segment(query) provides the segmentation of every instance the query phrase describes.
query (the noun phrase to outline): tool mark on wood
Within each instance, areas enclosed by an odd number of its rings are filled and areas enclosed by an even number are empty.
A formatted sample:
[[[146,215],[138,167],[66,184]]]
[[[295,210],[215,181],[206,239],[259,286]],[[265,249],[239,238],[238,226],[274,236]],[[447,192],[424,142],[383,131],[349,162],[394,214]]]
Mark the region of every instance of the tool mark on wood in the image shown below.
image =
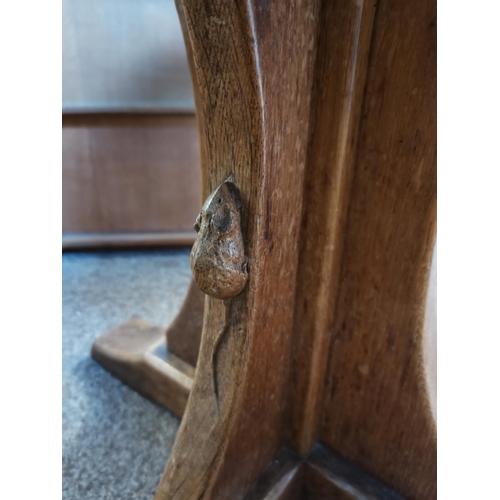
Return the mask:
[[[218,331],[213,347],[212,360],[213,382],[214,388],[214,392],[218,408],[220,403],[219,398],[218,382],[217,373],[217,357],[219,350],[220,345],[226,334],[229,328],[229,321],[231,313],[232,300],[231,299],[227,301],[224,301],[225,311],[225,317],[224,322],[222,326]]]

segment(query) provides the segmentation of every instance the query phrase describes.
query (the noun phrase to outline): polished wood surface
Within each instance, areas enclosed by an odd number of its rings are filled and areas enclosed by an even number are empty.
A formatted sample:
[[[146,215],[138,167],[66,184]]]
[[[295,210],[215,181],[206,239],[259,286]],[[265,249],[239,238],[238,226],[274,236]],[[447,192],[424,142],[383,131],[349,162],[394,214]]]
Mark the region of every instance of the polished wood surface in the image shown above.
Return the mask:
[[[285,439],[304,454],[319,436],[328,446],[411,497],[435,496],[435,427],[423,378],[421,331],[431,252],[435,234],[435,90],[434,11],[432,2],[393,6],[390,1],[381,4],[297,2],[287,8],[253,2],[241,10],[222,1],[202,6],[186,0],[178,4],[192,51],[192,66],[200,100],[199,116],[206,147],[208,192],[232,174],[244,197],[243,230],[249,253],[250,283],[229,312],[230,334],[222,347],[217,369],[222,375],[221,400],[215,397],[210,359],[217,334],[227,317],[223,303],[207,297],[200,355],[191,399],[156,498],[229,498],[243,491]],[[193,428],[207,436],[202,443],[193,441]],[[287,378],[287,351],[292,353],[291,378]],[[405,41],[394,39],[404,25]],[[288,430],[279,421],[290,421]],[[289,333],[294,324],[293,344]],[[293,323],[290,314],[295,299]],[[289,296],[295,282],[297,292]]]
[[[398,500],[404,499],[397,492],[344,459],[321,444],[316,443],[305,457],[284,446],[276,455],[252,486],[243,500],[328,500],[332,499],[345,500],[367,500],[371,499]]]
[[[217,368],[219,375],[219,400],[215,398],[212,374],[212,348],[218,330],[225,320],[225,307],[221,301],[208,297],[206,301],[203,335],[193,389],[169,462],[156,494],[155,499],[180,498],[236,498],[248,488],[281,446],[282,422],[285,407],[293,309],[288,306],[293,303],[300,221],[296,214],[300,210],[307,141],[304,137],[310,111],[308,97],[312,80],[314,53],[308,48],[314,45],[318,6],[305,2],[289,7],[277,2],[264,9],[257,3],[244,6],[219,1],[207,4],[188,1],[177,4],[185,20],[194,62],[195,78],[201,99],[200,115],[206,143],[207,179],[210,193],[231,174],[243,197],[242,229],[249,258],[249,284],[241,295],[233,298],[229,332],[219,350]],[[197,432],[202,439],[194,438],[193,432]]]
[[[169,351],[194,367],[196,366],[198,358],[202,332],[205,296],[199,289],[195,282],[192,280],[182,307],[175,319],[169,327],[166,333],[167,343]]]
[[[94,342],[91,354],[93,358],[109,371],[140,393],[167,407],[182,418],[192,386],[195,368],[168,352],[165,342],[165,333],[162,327],[150,324],[139,318],[131,318],[130,320],[103,335]]]
[[[295,308],[292,356],[290,415],[291,420],[290,444],[302,453],[307,453],[318,437],[333,319],[338,277],[342,253],[350,184],[356,156],[357,139],[375,4],[369,1],[345,2],[331,1],[322,4],[318,34],[314,85],[311,91],[312,99],[310,131],[305,178],[301,233]]]
[[[288,3],[249,0],[245,5],[223,0],[200,3],[194,0],[177,0],[193,76],[201,154],[202,193],[204,198],[230,176],[242,194],[241,229],[248,265],[248,283],[240,294],[225,300],[206,296],[200,348],[194,328],[186,327],[191,308],[195,325],[201,316],[201,297],[190,291],[175,328],[168,333],[182,349],[182,330],[187,331],[184,359],[198,353],[195,378],[177,438],[154,500],[216,500],[252,498],[405,498],[426,500],[436,497],[436,427],[423,338],[429,293],[429,276],[436,233],[435,5],[432,0],[397,2],[295,0]],[[285,446],[302,457],[298,463],[279,460]]]
[[[436,7],[434,0],[402,2],[388,0],[377,3],[354,174],[351,189],[334,320],[331,327],[332,345],[329,367],[329,381],[325,402],[321,440],[341,455],[388,483],[408,498],[434,498],[436,494],[436,429],[430,406],[423,366],[423,332],[428,281],[436,230]]]
[[[201,206],[199,148],[195,117],[157,114],[79,114],[75,115],[63,115],[62,122],[62,183],[62,227],[63,233],[71,233],[192,232],[194,220]]]

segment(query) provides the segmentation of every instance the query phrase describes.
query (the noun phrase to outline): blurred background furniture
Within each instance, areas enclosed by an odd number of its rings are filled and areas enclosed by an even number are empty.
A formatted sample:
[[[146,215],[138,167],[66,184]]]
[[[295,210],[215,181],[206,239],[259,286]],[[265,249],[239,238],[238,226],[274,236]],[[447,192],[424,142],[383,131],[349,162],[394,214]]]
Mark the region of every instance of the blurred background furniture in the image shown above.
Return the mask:
[[[200,189],[199,144],[191,82],[182,33],[173,0],[149,0],[142,2],[111,0],[64,0],[63,7],[62,181],[63,249],[123,246],[191,245],[194,238],[193,222],[199,210],[201,198]]]

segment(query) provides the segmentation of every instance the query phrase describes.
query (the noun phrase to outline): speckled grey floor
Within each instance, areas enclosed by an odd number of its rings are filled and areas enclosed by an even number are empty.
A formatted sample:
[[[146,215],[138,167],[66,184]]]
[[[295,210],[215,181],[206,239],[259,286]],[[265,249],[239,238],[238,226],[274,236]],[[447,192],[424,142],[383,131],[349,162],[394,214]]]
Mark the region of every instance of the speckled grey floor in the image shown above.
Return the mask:
[[[158,251],[91,253],[63,253],[63,445],[63,500],[117,500],[122,499],[151,500],[160,479],[180,423],[179,419],[167,410],[139,395],[108,373],[90,358],[91,345],[98,336],[135,315],[153,323],[168,325],[175,316],[183,301],[190,280],[189,249]]]

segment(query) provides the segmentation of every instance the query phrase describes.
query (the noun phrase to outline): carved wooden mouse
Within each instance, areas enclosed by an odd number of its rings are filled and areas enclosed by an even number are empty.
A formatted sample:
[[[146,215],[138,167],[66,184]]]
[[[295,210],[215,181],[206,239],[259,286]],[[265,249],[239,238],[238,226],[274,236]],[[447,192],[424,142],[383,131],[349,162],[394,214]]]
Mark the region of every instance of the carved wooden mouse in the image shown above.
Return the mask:
[[[229,178],[223,183],[208,197],[195,223],[195,228],[198,234],[191,253],[190,259],[193,276],[200,289],[205,293],[218,299],[226,300],[239,294],[244,288],[248,279],[247,262],[241,230],[241,220],[240,216],[241,200],[238,188]]]
[[[218,407],[219,401],[217,374],[217,355],[219,346],[229,327],[229,321],[231,314],[232,298],[242,292],[248,279],[247,261],[241,229],[241,199],[239,190],[230,177],[223,183],[208,197],[194,225],[198,235],[192,249],[190,260],[194,279],[203,292],[217,299],[223,300],[225,305],[225,319],[218,331],[213,345],[212,364],[213,373],[214,391]]]

